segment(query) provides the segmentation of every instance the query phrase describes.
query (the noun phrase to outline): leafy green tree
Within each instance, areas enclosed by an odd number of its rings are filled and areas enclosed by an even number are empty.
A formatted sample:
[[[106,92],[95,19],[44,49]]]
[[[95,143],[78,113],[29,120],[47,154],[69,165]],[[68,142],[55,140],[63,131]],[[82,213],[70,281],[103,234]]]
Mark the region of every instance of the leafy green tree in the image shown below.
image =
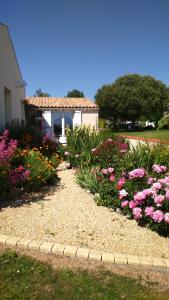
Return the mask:
[[[101,116],[111,118],[115,120],[115,122],[122,121],[132,121],[134,125],[134,123],[141,118],[145,118],[149,120],[157,122],[162,117],[166,107],[169,102],[169,95],[168,88],[160,81],[150,76],[141,76],[137,74],[130,74],[118,78],[114,83],[109,85],[105,85],[100,89],[97,92],[95,97],[97,105],[99,106]]]
[[[68,98],[84,98],[85,96],[83,92],[76,89],[72,89],[74,90],[68,92],[67,95]]]
[[[35,92],[34,96],[37,97],[50,97],[50,94],[44,92],[40,89],[37,89]]]

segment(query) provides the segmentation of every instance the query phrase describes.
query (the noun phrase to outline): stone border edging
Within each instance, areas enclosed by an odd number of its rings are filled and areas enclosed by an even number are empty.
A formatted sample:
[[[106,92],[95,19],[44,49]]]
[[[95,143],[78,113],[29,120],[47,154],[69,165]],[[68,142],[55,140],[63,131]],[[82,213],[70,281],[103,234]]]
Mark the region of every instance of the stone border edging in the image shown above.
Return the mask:
[[[14,247],[27,249],[31,250],[35,250],[49,254],[62,255],[69,257],[74,257],[92,260],[96,260],[101,262],[117,264],[124,265],[133,265],[143,267],[162,268],[169,271],[169,259],[162,258],[158,258],[146,257],[123,254],[104,252],[106,251],[99,251],[86,248],[79,247],[61,244],[52,242],[48,242],[41,240],[34,240],[17,237],[5,235],[0,235],[0,243],[5,244],[3,245]]]
[[[125,138],[136,140],[141,141],[156,143],[164,144],[165,145],[169,145],[169,141],[157,139],[147,138],[142,137],[138,136],[133,136],[122,134],[123,135],[119,134],[118,136]]]

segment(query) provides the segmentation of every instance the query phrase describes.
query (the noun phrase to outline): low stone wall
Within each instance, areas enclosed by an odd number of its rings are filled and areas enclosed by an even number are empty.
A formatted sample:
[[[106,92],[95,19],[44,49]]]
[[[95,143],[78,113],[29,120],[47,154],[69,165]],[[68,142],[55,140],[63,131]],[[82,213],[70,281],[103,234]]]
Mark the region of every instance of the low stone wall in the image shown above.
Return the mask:
[[[144,145],[148,144],[153,146],[154,145],[159,144],[164,145],[168,145],[169,147],[169,141],[156,139],[148,139],[140,137],[135,136],[123,135],[119,135],[122,137],[128,140],[130,145],[130,146],[136,148],[138,144],[143,145]]]

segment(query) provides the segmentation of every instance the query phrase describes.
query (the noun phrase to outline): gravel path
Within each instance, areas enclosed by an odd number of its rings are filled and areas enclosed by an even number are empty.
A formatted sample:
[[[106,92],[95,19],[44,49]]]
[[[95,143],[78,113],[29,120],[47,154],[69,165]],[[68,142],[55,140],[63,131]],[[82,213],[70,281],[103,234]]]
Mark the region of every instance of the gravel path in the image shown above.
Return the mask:
[[[39,202],[33,202],[16,207],[10,207],[2,208],[0,212],[0,234],[6,234],[16,236],[21,236],[26,238],[41,239],[45,241],[55,241],[59,243],[64,243],[72,245],[87,247],[94,249],[103,250],[111,252],[124,253],[136,255],[159,257],[169,257],[169,239],[160,236],[156,233],[144,228],[139,227],[134,220],[128,220],[126,217],[110,211],[108,208],[96,205],[91,194],[82,189],[76,184],[74,170],[65,170],[58,172],[60,179],[60,185],[53,194],[47,196],[43,199],[39,198]]]

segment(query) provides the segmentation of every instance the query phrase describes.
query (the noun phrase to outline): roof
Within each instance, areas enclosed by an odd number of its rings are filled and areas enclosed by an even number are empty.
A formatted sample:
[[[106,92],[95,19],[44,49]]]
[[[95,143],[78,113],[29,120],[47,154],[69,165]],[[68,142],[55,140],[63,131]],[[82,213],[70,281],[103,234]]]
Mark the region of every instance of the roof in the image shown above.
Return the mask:
[[[60,98],[48,97],[27,97],[25,101],[26,104],[39,108],[87,108],[98,109],[98,107],[92,100],[85,98],[69,98],[64,97]]]

